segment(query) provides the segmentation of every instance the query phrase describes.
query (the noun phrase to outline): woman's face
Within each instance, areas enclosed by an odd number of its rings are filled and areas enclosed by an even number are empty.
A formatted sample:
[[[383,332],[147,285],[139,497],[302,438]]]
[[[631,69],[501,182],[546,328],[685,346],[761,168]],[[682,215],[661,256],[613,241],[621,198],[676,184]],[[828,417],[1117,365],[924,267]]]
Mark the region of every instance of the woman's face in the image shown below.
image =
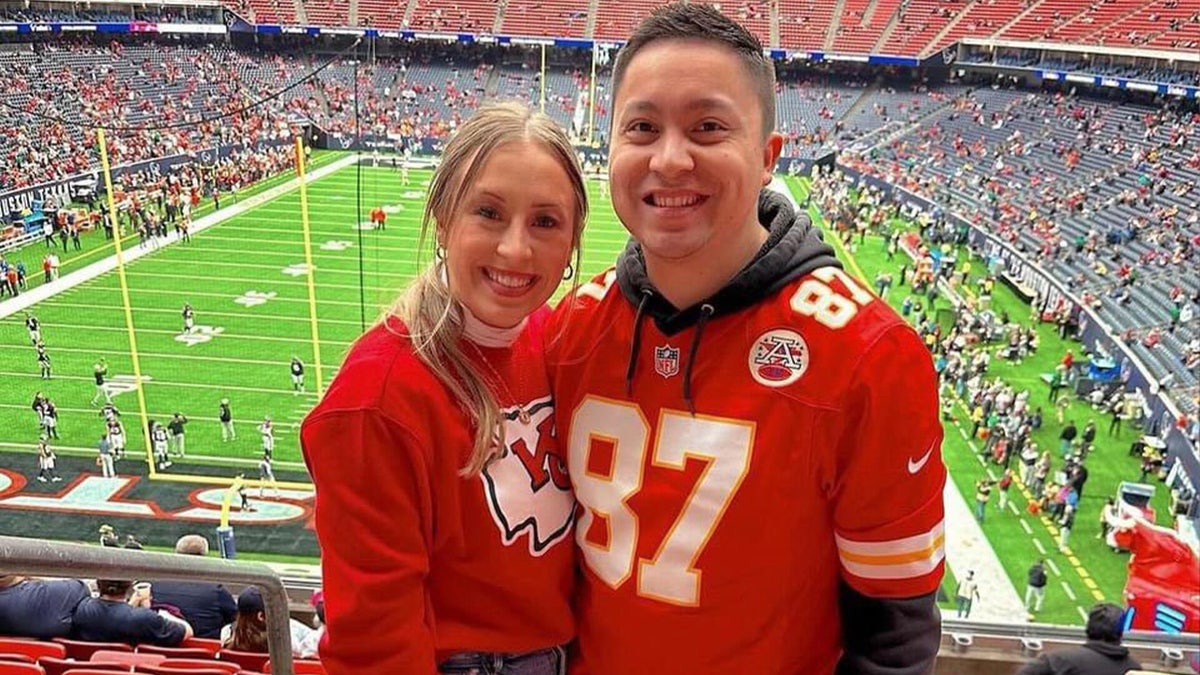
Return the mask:
[[[438,240],[446,249],[446,264],[451,294],[485,324],[503,328],[515,326],[547,301],[561,281],[571,254],[577,212],[572,182],[566,170],[550,152],[534,141],[515,141],[496,148],[481,169],[474,184],[465,186],[458,212],[450,219],[449,228],[439,228]]]

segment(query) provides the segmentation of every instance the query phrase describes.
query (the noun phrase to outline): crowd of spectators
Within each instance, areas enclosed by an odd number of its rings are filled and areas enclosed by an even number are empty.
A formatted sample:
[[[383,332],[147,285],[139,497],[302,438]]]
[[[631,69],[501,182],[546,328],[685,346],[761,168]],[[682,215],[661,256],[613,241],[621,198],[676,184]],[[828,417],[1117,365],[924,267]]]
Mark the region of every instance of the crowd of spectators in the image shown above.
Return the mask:
[[[11,574],[0,576],[0,635],[48,640],[57,637],[100,642],[116,642],[174,647],[193,636],[221,640],[223,647],[237,651],[267,653],[265,605],[258,587],[245,587],[236,598],[220,584],[210,582],[113,579],[89,581],[74,579],[37,579]],[[316,613],[316,628],[291,618],[292,652],[296,658],[316,658],[323,631],[324,598],[318,591],[311,600]],[[208,556],[210,547],[204,536],[192,534],[179,538],[174,549],[178,555]],[[117,537],[110,526],[101,529],[101,545],[109,545]]]

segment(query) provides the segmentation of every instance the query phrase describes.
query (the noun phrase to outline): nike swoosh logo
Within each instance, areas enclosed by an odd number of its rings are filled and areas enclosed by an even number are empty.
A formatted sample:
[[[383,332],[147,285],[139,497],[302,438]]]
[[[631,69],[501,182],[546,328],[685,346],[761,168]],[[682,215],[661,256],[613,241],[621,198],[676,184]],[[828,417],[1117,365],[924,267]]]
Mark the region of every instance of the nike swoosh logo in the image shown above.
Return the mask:
[[[924,455],[916,461],[914,461],[910,458],[907,465],[908,471],[911,474],[916,474],[921,470],[930,458],[936,442],[931,446]]]

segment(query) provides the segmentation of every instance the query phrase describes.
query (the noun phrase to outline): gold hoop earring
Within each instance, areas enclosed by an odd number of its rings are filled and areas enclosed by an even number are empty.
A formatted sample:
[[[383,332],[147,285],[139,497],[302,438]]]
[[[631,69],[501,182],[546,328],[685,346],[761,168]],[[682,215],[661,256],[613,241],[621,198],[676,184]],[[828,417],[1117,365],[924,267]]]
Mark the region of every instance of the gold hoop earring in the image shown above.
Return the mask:
[[[445,247],[438,245],[435,249],[435,257],[441,261],[445,261],[447,256]]]
[[[571,280],[574,276],[574,269],[572,264],[568,263],[564,273],[563,280]]]

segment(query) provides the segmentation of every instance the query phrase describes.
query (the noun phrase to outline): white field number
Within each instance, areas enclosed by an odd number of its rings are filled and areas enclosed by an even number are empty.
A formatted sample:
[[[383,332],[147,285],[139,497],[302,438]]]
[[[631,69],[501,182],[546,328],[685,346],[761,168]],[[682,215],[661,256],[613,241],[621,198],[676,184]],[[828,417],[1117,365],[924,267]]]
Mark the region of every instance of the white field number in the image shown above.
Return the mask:
[[[749,469],[755,426],[747,421],[693,415],[682,411],[662,410],[657,436],[651,439],[651,428],[638,404],[587,397],[572,417],[569,448],[571,466],[580,468],[572,474],[576,495],[585,508],[576,535],[588,567],[609,586],[617,589],[632,577],[639,535],[638,519],[627,503],[641,489],[647,451],[653,466],[682,470],[690,457],[707,464],[675,522],[651,559],[641,559],[637,568],[637,592],[641,596],[676,605],[695,606],[700,602],[702,571],[695,565]],[[588,470],[593,439],[612,443],[612,464],[607,476]],[[587,541],[587,534],[598,516],[607,527],[607,547]]]
[[[820,323],[832,329],[841,329],[857,314],[858,308],[871,302],[874,296],[862,287],[849,275],[839,268],[823,267],[814,271],[811,276],[802,282],[789,301],[792,310],[802,315],[811,317]],[[849,295],[845,295],[833,289],[830,285],[835,279],[845,288]]]
[[[189,332],[180,334],[175,336],[175,340],[183,343],[189,347],[199,344],[207,343],[224,331],[224,327],[216,327],[204,325],[195,325]]]

